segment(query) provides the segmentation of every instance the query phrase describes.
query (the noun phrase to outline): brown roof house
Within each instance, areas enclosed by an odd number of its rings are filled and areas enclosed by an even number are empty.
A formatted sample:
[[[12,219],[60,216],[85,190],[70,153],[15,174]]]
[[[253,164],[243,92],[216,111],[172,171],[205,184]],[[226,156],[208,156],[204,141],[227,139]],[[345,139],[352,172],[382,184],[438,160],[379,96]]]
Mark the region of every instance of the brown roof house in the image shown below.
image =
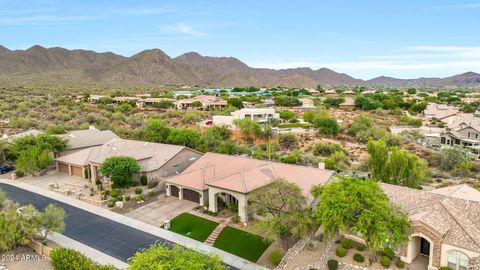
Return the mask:
[[[145,175],[149,178],[166,178],[180,173],[200,157],[201,153],[187,147],[175,145],[154,143],[115,138],[100,146],[91,147],[63,156],[56,158],[57,171],[90,179],[94,182],[100,177],[97,170],[107,158],[115,156],[126,156],[131,157],[138,161],[140,168],[140,175]]]
[[[355,103],[354,99],[350,97],[346,97],[344,103],[343,101],[340,105],[339,103],[339,108],[343,110],[351,111],[355,109]]]
[[[166,184],[167,196],[172,196],[187,200],[193,201],[202,205],[208,205],[209,210],[213,212],[217,212],[219,207],[218,203],[220,199],[227,204],[234,203],[238,203],[238,214],[242,222],[247,222],[249,215],[255,213],[249,213],[247,208],[249,194],[253,191],[267,185],[280,178],[296,183],[302,190],[312,206],[314,199],[310,194],[310,190],[312,186],[320,184],[326,184],[332,176],[332,171],[309,167],[293,165],[261,160],[211,153],[206,153],[180,174],[165,180]]]
[[[480,256],[480,192],[463,186],[457,186],[438,189],[431,191],[426,191],[385,184],[381,186],[392,202],[398,205],[408,213],[411,223],[411,232],[408,243],[400,248],[400,255],[402,260],[408,263],[416,262],[425,265],[425,269],[436,269],[440,267],[447,266],[454,270],[464,270]]]

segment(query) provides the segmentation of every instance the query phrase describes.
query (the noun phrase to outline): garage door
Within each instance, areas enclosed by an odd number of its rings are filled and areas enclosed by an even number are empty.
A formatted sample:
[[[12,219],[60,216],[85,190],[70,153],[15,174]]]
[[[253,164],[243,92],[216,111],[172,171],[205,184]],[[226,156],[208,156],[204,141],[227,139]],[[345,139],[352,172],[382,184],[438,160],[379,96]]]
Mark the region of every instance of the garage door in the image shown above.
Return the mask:
[[[72,175],[79,176],[79,177],[83,177],[83,168],[79,166],[73,166],[71,167],[72,171]]]
[[[179,196],[179,188],[175,186],[171,185],[170,188],[170,195],[178,198]]]
[[[69,174],[69,168],[67,164],[59,163],[58,164],[58,172]]]
[[[197,203],[199,203],[200,198],[200,194],[198,192],[191,190],[187,189],[183,189],[183,199],[191,201]]]

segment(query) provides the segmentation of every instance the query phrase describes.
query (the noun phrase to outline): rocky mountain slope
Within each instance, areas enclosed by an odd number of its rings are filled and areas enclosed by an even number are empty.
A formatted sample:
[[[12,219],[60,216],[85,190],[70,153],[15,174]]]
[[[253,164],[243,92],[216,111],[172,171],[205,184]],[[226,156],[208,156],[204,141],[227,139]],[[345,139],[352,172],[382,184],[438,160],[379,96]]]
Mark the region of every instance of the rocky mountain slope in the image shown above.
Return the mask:
[[[108,52],[102,53],[85,50],[69,50],[57,47],[51,48],[45,48],[37,45],[25,50],[10,50],[0,45],[0,77],[16,78],[27,80],[33,80],[38,79],[65,82],[83,82],[125,85],[189,85],[212,86],[263,86],[314,87],[319,84],[336,85],[388,85],[392,86],[411,85],[446,86],[480,86],[480,74],[469,72],[445,78],[398,79],[384,76],[365,81],[325,68],[314,70],[307,68],[284,69],[280,70],[261,68],[252,68],[234,57],[213,57],[203,56],[195,52],[191,52],[172,58],[159,49],[146,50],[130,57],[125,57]]]

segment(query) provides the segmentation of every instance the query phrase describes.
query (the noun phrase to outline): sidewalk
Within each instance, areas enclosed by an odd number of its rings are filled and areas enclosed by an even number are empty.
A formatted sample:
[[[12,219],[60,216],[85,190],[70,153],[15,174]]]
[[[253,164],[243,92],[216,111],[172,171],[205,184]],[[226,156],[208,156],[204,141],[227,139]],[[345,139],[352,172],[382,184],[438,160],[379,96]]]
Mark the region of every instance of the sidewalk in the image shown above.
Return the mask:
[[[106,254],[90,247],[72,239],[65,236],[57,233],[53,233],[52,235],[49,235],[48,239],[58,244],[63,247],[71,248],[77,250],[81,252],[96,262],[103,265],[111,264],[120,269],[126,269],[129,265],[126,263],[113,257]]]
[[[172,232],[128,217],[88,203],[53,192],[36,187],[28,184],[10,180],[0,179],[0,183],[10,185],[47,197],[95,214],[133,228],[181,245],[186,247],[203,251],[209,253],[213,253],[217,254],[221,257],[223,262],[236,268],[244,270],[265,269],[263,267],[239,257],[216,248],[204,243],[199,242],[189,238]]]

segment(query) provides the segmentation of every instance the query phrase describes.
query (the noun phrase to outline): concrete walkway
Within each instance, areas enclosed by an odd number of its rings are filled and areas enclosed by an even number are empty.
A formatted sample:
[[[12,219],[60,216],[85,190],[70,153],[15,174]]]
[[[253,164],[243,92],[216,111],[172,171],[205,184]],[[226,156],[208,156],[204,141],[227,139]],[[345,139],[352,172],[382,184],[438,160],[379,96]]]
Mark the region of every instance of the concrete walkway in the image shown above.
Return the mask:
[[[103,265],[111,264],[120,269],[126,269],[129,265],[126,263],[113,257],[81,243],[65,236],[57,233],[53,233],[52,235],[49,235],[48,239],[58,244],[63,247],[71,248],[77,250],[81,252],[96,262]]]
[[[172,232],[125,216],[91,204],[53,192],[36,187],[28,184],[10,180],[0,179],[0,183],[9,185],[53,199],[100,216],[130,227],[161,238],[166,240],[186,247],[203,251],[209,253],[213,253],[217,254],[222,258],[223,262],[238,269],[247,270],[266,269],[258,265],[249,261],[206,244],[202,243],[181,235]]]

